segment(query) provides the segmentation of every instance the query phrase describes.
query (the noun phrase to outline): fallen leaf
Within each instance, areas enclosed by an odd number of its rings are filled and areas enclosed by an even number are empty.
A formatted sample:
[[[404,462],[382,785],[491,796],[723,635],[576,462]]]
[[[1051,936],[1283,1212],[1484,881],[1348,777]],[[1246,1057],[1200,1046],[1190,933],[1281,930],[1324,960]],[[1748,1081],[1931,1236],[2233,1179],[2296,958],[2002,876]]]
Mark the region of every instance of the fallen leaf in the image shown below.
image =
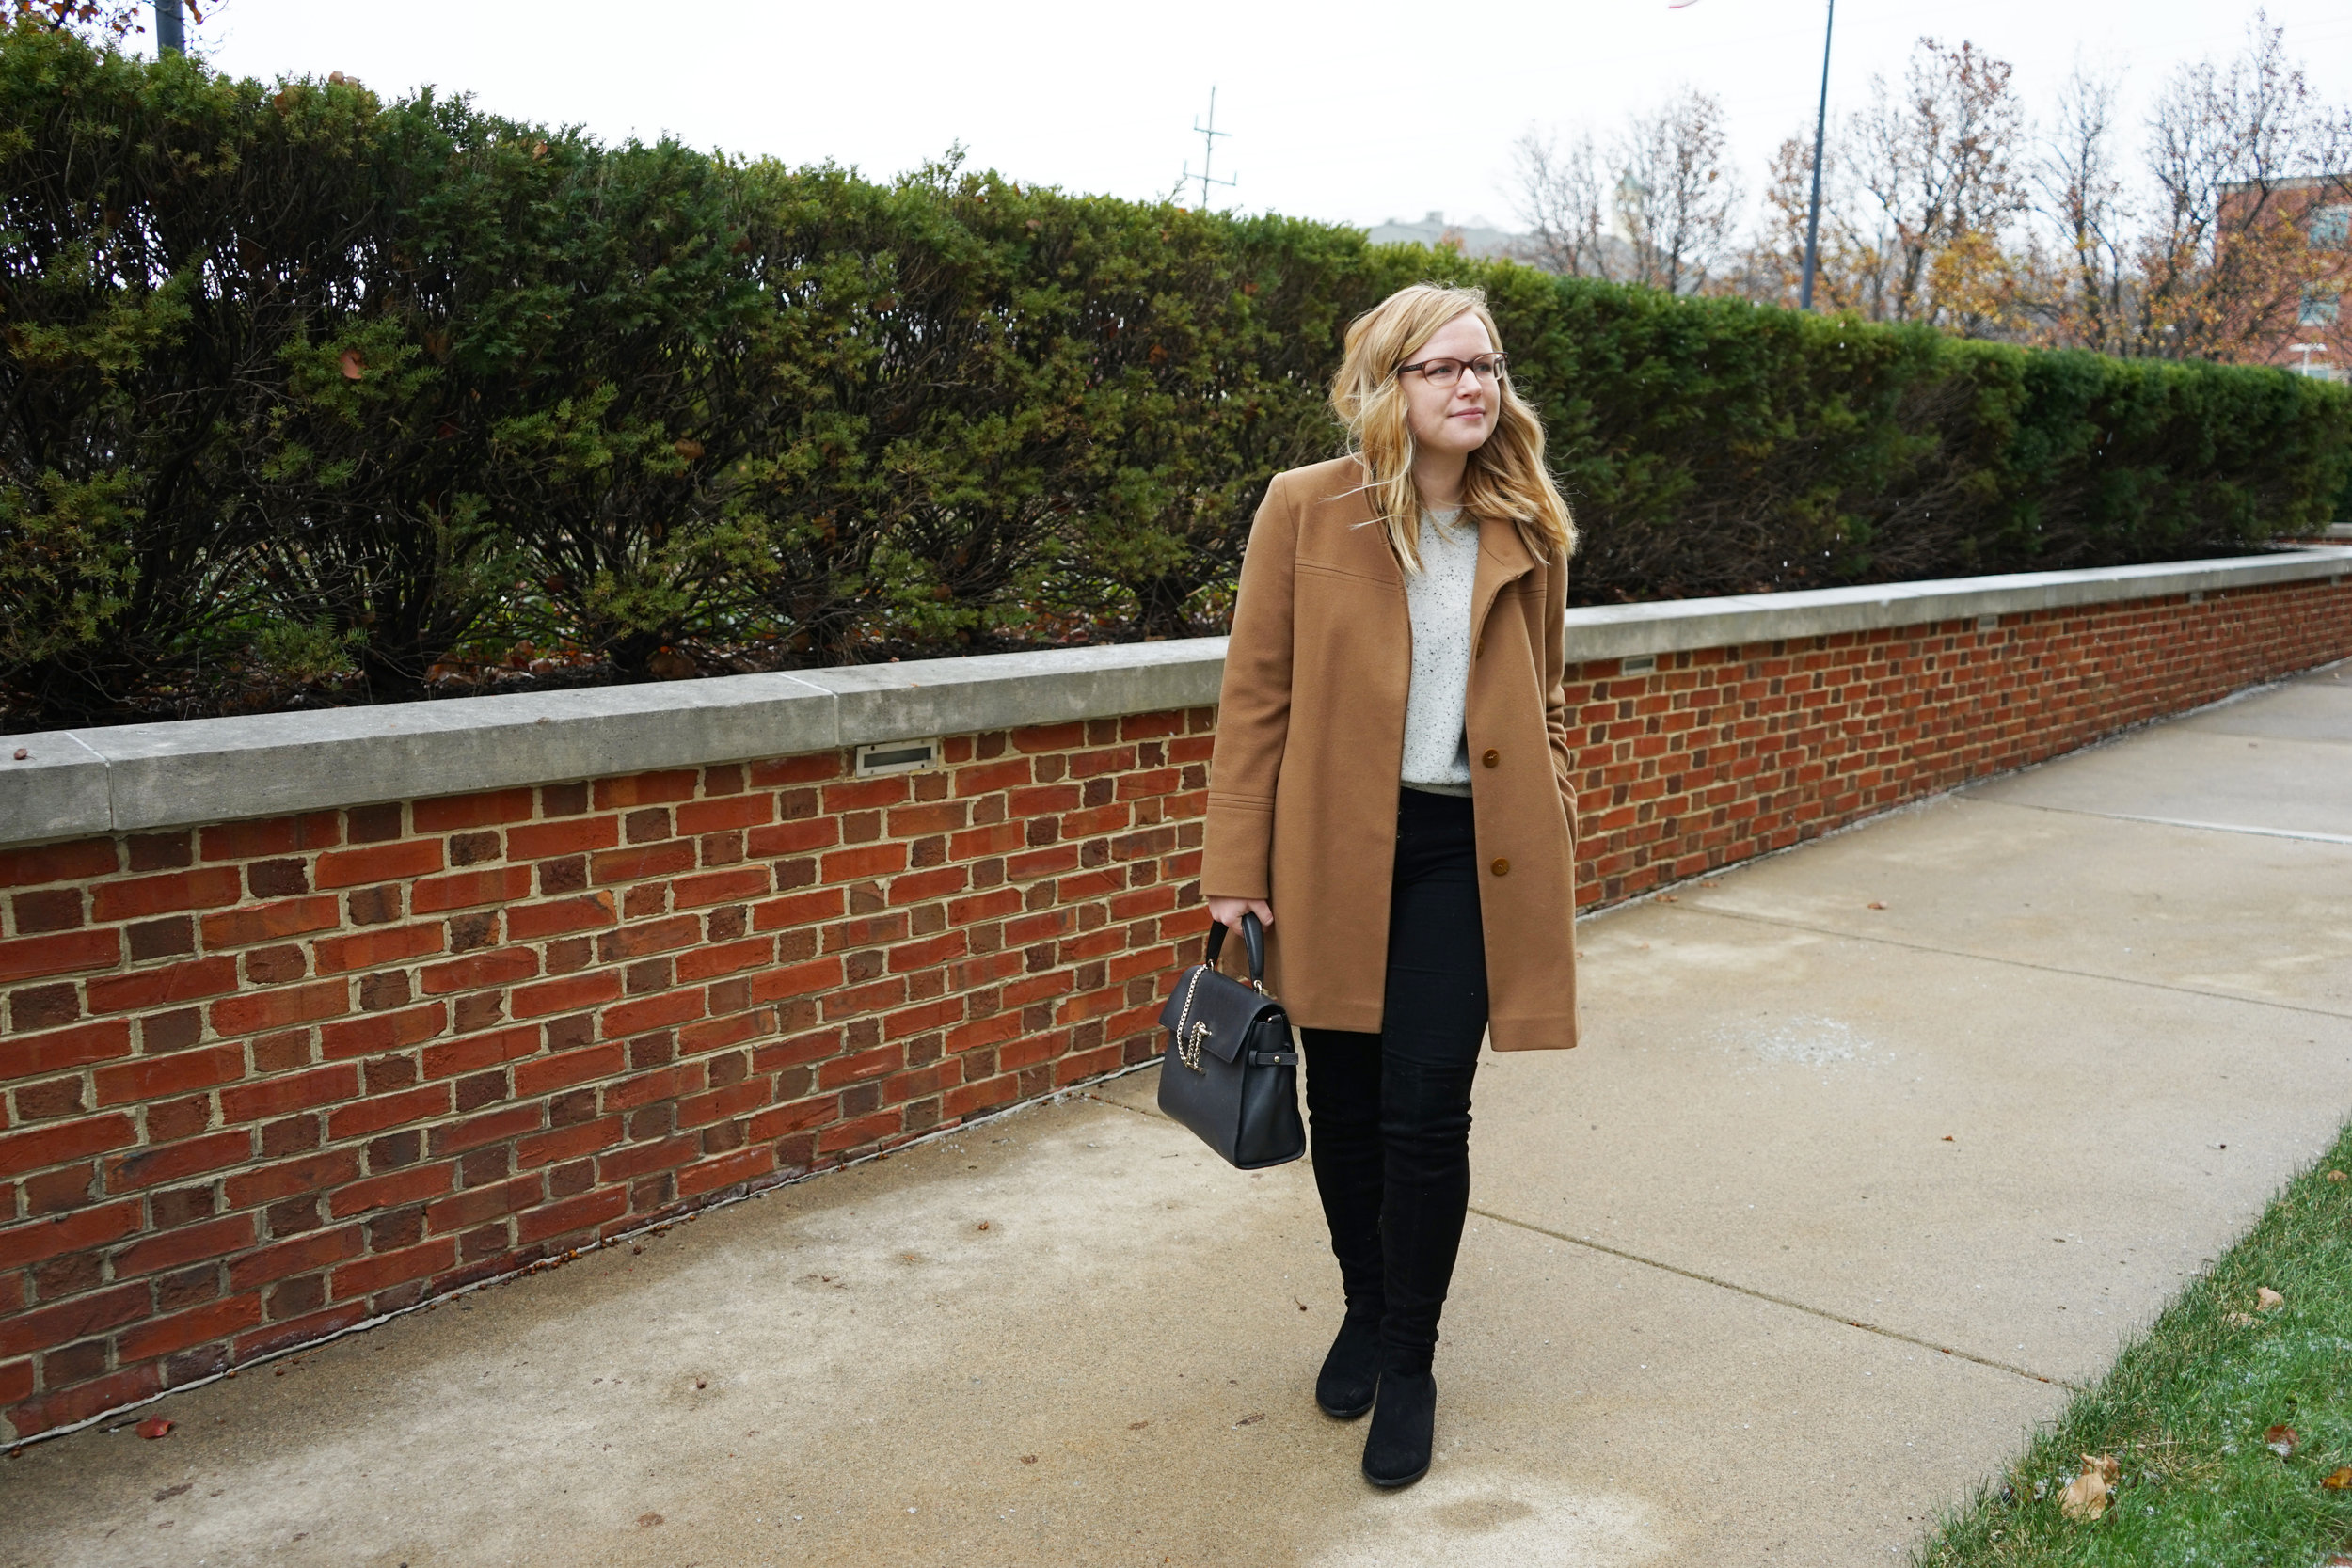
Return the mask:
[[[2352,1490],[2352,1466],[2345,1466],[2334,1470],[2322,1480],[2321,1484],[2325,1489],[2341,1491],[2345,1490]]]
[[[707,1380],[701,1379],[695,1380],[695,1388],[700,1389],[707,1388]]]
[[[1127,1430],[1132,1431],[1139,1431],[1149,1426],[1150,1422],[1146,1419],[1129,1423]]]
[[[665,647],[647,659],[646,670],[658,678],[665,680],[690,678],[700,673],[691,658]]]
[[[990,1222],[983,1221],[977,1223],[977,1229],[982,1231],[986,1231],[990,1229]]]
[[[1033,1465],[1038,1463],[1038,1456],[1033,1454],[1018,1456],[1021,1464],[1027,1465]]]
[[[2061,1513],[2069,1519],[2099,1518],[2106,1508],[2108,1496],[2115,1484],[2120,1469],[2118,1461],[2112,1456],[2093,1456],[2082,1455],[2083,1469],[2066,1487],[2060,1497]]]
[[[1253,1425],[1264,1419],[1264,1413],[1252,1413],[1232,1424],[1236,1428]]]
[[[357,381],[362,378],[365,372],[365,359],[358,350],[344,350],[340,358],[341,373],[346,380]]]
[[[2257,1306],[2259,1310],[2267,1311],[2277,1308],[2284,1304],[2284,1297],[2279,1292],[2267,1287],[2259,1287],[2257,1291]]]
[[[2283,1425],[2274,1425],[2264,1430],[2263,1438],[2265,1446],[2282,1459],[2291,1458],[2299,1445],[2299,1435],[2290,1427]]]
[[[1669,894],[1659,894],[1656,900],[1664,903],[1675,903],[1678,901],[1676,895]]]
[[[2251,1326],[2257,1320],[2251,1315],[2241,1311],[2232,1310],[2225,1315],[2225,1322],[2229,1326],[2237,1327]]]
[[[2347,1180],[2347,1174],[2341,1170],[2329,1170],[2326,1175],[2326,1179],[2334,1182],[2341,1182]]]
[[[649,1528],[659,1526],[664,1523],[663,1515],[653,1511],[639,1514],[636,1522],[642,1528]]]
[[[1882,901],[1873,900],[1867,903],[1867,908],[1875,911],[1884,911],[1887,906]]]
[[[1702,879],[1699,885],[1703,887],[1715,887],[1720,884],[1716,880],[1708,879]]]
[[[1953,1135],[1943,1135],[1941,1141],[1955,1141]]]
[[[156,1439],[164,1437],[172,1430],[175,1424],[171,1419],[161,1418],[150,1418],[140,1421],[135,1428],[136,1434],[143,1439]]]
[[[15,750],[13,754],[14,760],[25,760],[30,756],[28,748],[20,747]]]
[[[183,1483],[156,1491],[151,1497],[154,1502],[161,1502],[184,1494],[192,1490],[192,1483]]]

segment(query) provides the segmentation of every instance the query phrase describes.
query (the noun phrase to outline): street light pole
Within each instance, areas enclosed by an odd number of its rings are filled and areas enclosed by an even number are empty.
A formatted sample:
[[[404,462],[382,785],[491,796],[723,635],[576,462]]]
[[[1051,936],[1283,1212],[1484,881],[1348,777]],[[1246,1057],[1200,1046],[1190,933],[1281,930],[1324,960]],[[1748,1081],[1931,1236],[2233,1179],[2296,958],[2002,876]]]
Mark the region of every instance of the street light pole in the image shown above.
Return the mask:
[[[1818,233],[1820,206],[1821,175],[1826,124],[1826,103],[1832,34],[1834,30],[1835,0],[1828,0],[1828,17],[1825,28],[1823,62],[1812,168],[1810,206],[1800,299],[1800,309],[1811,310],[1818,265]]]
[[[154,8],[158,51],[159,55],[183,53],[183,0],[155,0]]]

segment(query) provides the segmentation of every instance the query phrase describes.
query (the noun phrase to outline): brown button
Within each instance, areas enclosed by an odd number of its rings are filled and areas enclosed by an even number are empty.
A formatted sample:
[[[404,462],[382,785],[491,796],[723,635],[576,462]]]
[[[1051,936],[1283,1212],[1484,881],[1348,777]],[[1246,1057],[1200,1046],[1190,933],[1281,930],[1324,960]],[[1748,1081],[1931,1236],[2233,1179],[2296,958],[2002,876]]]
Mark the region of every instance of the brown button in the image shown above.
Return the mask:
[[[1507,875],[1509,870],[1509,861],[1504,858],[1497,858],[1490,863],[1490,870],[1493,875],[1499,877]]]
[[[1491,768],[1499,765],[1499,751],[1490,749],[1484,752],[1481,760],[1484,766]]]

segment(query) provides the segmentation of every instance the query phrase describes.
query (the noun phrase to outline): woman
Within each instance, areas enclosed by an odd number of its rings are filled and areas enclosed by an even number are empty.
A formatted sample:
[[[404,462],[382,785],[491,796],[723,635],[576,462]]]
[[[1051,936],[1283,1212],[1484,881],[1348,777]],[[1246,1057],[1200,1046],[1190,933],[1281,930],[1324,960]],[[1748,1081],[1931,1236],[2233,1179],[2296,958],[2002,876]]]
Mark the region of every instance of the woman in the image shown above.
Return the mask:
[[[1243,564],[1210,774],[1201,886],[1213,919],[1230,927],[1252,911],[1268,929],[1268,984],[1303,1033],[1313,1170],[1345,1290],[1346,1312],[1315,1385],[1319,1406],[1343,1420],[1373,1411],[1362,1469],[1375,1485],[1406,1486],[1428,1470],[1434,1434],[1436,1332],[1466,1216],[1470,1088],[1483,1034],[1501,1051],[1574,1046],[1572,791],[1562,679],[1565,572],[1573,524],[1546,468],[1539,420],[1510,388],[1495,322],[1479,292],[1421,285],[1402,290],[1352,324],[1330,401],[1349,432],[1349,455],[1276,477],[1257,515]]]

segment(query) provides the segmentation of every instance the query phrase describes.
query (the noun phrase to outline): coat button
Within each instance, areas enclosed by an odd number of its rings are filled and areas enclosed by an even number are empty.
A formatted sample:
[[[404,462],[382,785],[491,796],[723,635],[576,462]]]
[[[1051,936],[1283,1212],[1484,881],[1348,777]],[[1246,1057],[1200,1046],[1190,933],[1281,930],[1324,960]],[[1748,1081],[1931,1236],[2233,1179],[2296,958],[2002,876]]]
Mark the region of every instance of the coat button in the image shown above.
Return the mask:
[[[1484,766],[1490,768],[1499,766],[1499,751],[1490,748],[1484,752],[1481,760]]]
[[[1509,861],[1505,858],[1497,858],[1490,863],[1490,870],[1493,875],[1499,877],[1507,875],[1509,870]]]

